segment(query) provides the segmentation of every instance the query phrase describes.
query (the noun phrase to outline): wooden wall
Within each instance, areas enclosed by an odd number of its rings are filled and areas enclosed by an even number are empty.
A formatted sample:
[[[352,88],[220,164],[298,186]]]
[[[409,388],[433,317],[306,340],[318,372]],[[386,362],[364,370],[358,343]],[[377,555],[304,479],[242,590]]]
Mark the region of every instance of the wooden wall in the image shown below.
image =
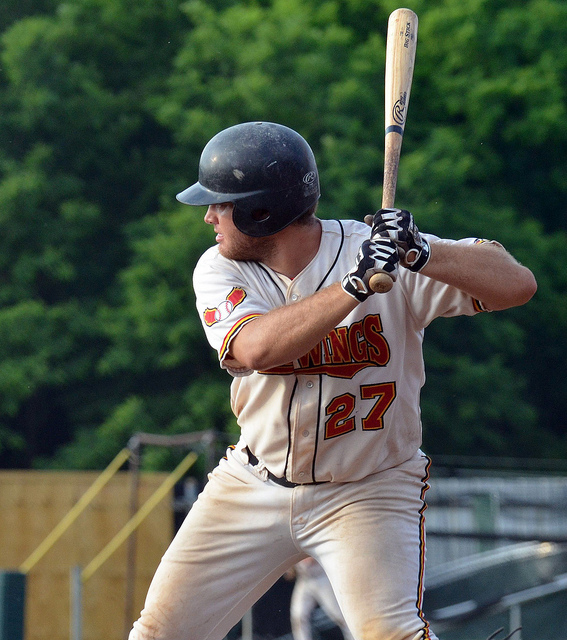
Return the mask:
[[[119,472],[114,476],[61,538],[28,573],[25,620],[25,640],[70,640],[70,569],[78,565],[85,568],[130,518],[130,476],[128,472]],[[98,472],[0,471],[0,570],[17,570],[68,512],[98,477]],[[124,543],[83,585],[83,640],[122,640],[127,622],[125,616],[127,543]],[[162,500],[137,530],[137,548],[134,617],[138,615],[155,568],[173,536],[172,495]],[[141,474],[140,479],[139,504],[143,504],[166,478],[168,474]]]

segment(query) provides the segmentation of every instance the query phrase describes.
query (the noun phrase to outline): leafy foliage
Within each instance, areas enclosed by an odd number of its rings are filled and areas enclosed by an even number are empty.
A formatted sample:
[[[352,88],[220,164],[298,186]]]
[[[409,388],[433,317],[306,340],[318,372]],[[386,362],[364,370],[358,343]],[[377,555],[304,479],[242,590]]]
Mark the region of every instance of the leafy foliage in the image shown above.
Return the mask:
[[[178,433],[209,428],[237,433],[228,398],[229,379],[206,342],[194,306],[191,273],[198,256],[214,240],[196,210],[176,204],[174,195],[196,179],[200,149],[216,131],[238,122],[265,118],[298,129],[311,142],[319,162],[323,191],[320,212],[323,217],[364,217],[381,199],[383,73],[387,17],[397,5],[389,0],[75,0],[61,3],[29,0],[25,4],[8,2],[0,27],[0,463],[4,467],[50,466],[100,469],[136,431]],[[424,441],[428,453],[565,457],[567,453],[563,414],[567,385],[560,373],[567,358],[567,324],[564,204],[567,194],[566,50],[567,6],[560,0],[432,0],[412,5],[420,17],[418,51],[396,201],[416,214],[421,229],[449,237],[482,236],[498,239],[538,276],[539,292],[526,307],[469,319],[437,320],[426,331],[427,382],[423,394]],[[164,456],[153,455],[151,465],[165,465]]]

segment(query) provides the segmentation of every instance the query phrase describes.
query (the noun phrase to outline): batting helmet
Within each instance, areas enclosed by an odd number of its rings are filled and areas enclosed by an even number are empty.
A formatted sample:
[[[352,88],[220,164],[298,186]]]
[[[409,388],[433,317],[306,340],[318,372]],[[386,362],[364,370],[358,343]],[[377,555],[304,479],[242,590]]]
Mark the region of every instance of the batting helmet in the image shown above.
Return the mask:
[[[207,205],[233,202],[233,220],[236,227],[244,234],[256,237],[268,236],[277,233],[298,218],[317,202],[320,196],[319,178],[314,154],[306,141],[295,131],[285,126],[268,122],[249,122],[230,127],[215,135],[204,148],[200,158],[198,182],[177,195],[178,201],[191,205]]]

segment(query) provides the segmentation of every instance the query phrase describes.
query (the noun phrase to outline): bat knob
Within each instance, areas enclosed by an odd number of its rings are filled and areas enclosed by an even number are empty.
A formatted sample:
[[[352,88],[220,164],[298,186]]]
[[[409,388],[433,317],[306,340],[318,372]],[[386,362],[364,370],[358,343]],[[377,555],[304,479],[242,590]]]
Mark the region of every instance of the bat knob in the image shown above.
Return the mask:
[[[392,279],[388,274],[384,273],[379,273],[372,276],[369,281],[370,288],[376,293],[385,293],[391,290],[394,283]]]

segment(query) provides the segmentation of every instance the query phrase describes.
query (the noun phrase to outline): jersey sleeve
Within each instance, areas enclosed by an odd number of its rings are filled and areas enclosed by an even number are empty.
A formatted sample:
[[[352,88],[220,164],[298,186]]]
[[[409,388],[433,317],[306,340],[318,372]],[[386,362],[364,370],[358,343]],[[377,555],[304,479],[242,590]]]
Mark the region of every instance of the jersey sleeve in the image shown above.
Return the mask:
[[[220,365],[235,377],[250,375],[253,371],[240,365],[228,355],[231,342],[243,326],[264,314],[278,304],[283,304],[282,293],[274,290],[275,284],[271,284],[270,292],[266,292],[267,286],[262,280],[261,269],[251,263],[231,261],[222,257],[218,252],[217,247],[213,247],[203,254],[197,264],[193,273],[193,286],[196,297],[196,307],[208,341],[218,354]]]
[[[474,299],[468,294],[452,286],[434,280],[418,273],[413,273],[404,269],[403,273],[404,285],[409,304],[417,324],[421,327],[427,327],[436,317],[451,317],[461,315],[471,316],[481,312],[490,311],[482,305],[481,301]],[[466,238],[459,240],[452,240],[444,239],[443,242],[469,245],[492,241],[476,238]]]

